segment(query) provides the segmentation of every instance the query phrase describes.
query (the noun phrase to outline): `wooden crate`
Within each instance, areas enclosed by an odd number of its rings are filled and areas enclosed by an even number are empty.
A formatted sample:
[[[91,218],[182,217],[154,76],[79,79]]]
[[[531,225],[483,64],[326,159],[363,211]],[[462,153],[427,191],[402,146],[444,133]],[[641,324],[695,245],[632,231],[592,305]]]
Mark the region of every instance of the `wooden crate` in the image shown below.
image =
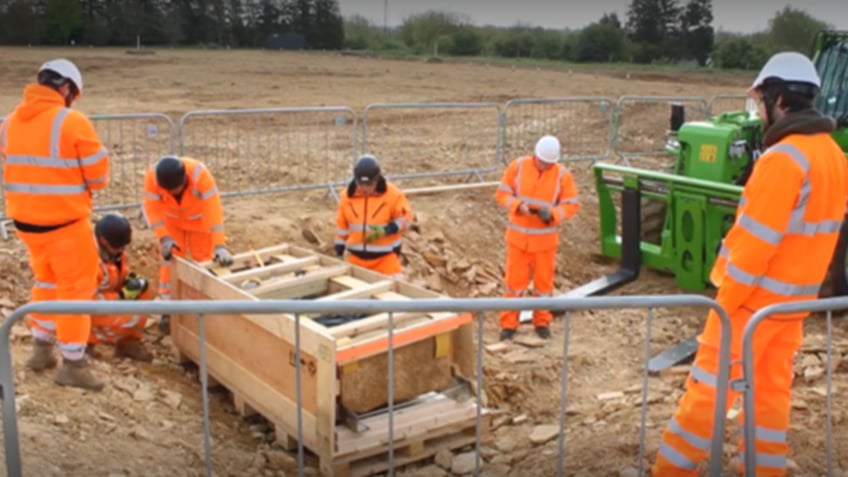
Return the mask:
[[[388,315],[382,312],[340,324],[324,326],[325,317],[302,315],[300,323],[303,445],[318,456],[323,476],[372,475],[387,469],[388,431],[386,408],[388,401]],[[395,465],[401,465],[431,456],[443,448],[456,448],[475,442],[477,405],[468,383],[473,382],[476,355],[473,342],[473,316],[462,313],[398,313],[394,314],[395,413],[394,418]],[[179,300],[206,299],[237,300],[285,299],[339,300],[348,299],[406,300],[443,297],[430,291],[297,246],[283,244],[259,250],[235,254],[233,266],[223,269],[209,262],[195,263],[177,258],[171,294]],[[243,413],[258,412],[274,424],[278,440],[289,449],[296,445],[295,342],[295,316],[285,313],[270,315],[209,315],[204,322],[208,376],[232,391],[235,407]],[[179,353],[195,362],[199,360],[197,317],[176,315],[171,320],[172,339]],[[488,430],[490,415],[483,410],[483,432]]]

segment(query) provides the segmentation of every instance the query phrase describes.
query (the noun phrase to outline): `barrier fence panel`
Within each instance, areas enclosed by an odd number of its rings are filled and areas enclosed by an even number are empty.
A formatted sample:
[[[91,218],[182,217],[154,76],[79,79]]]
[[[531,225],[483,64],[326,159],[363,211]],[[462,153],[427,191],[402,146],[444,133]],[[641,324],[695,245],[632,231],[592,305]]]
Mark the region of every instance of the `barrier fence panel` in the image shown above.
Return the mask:
[[[190,111],[179,120],[180,140],[180,153],[203,161],[215,175],[218,187],[223,196],[231,196],[325,188],[332,191],[332,184],[342,182],[348,174],[355,158],[357,119],[352,109],[345,107],[313,107],[307,108],[281,108]]]
[[[780,320],[782,315],[804,313],[815,313],[826,312],[826,342],[825,349],[826,355],[825,370],[826,387],[825,392],[826,410],[824,436],[825,444],[825,469],[805,469],[804,475],[838,475],[835,471],[833,434],[833,385],[832,381],[834,368],[832,329],[832,312],[842,310],[848,310],[848,296],[778,304],[765,307],[753,314],[744,327],[742,339],[742,378],[731,382],[731,390],[742,393],[743,403],[743,431],[744,445],[743,462],[746,470],[745,475],[755,475],[757,462],[770,467],[781,467],[787,464],[784,459],[770,459],[768,455],[759,456],[753,443],[757,439],[775,442],[775,435],[759,435],[756,420],[757,402],[754,336],[762,322],[769,320]],[[786,439],[786,432],[771,430],[770,434],[777,434],[780,440]],[[820,448],[818,442],[805,442],[812,448]],[[782,319],[798,319],[786,317]]]
[[[748,104],[749,97],[744,94],[724,94],[722,95],[716,95],[709,100],[709,106],[710,116],[716,116],[723,113],[745,111]]]
[[[100,140],[108,150],[110,161],[110,183],[103,189],[94,192],[95,210],[112,210],[140,206],[143,197],[144,173],[148,166],[164,155],[175,153],[176,129],[172,121],[167,115],[160,113],[139,113],[137,114],[100,114],[90,116]]]
[[[379,160],[387,176],[392,180],[430,178],[437,183],[445,181],[437,179],[451,176],[475,176],[482,181],[482,175],[496,170],[500,156],[499,152],[501,121],[500,106],[496,103],[379,103],[366,106],[362,116],[362,137],[360,153],[373,153]]]
[[[636,159],[640,159],[640,167],[668,172],[675,162],[666,151],[672,105],[677,104],[684,106],[686,121],[706,119],[709,113],[707,102],[704,98],[691,96],[621,96],[618,101],[616,111],[614,150],[619,159],[628,164]]]
[[[611,150],[615,101],[607,98],[585,97],[572,98],[537,98],[513,99],[506,102],[503,111],[502,152],[505,165],[517,157],[532,154],[536,141],[545,134],[552,134],[558,137],[562,146],[562,157],[564,161],[594,161],[610,156]]]
[[[309,300],[273,300],[87,301],[64,301],[31,303],[17,309],[6,318],[0,327],[0,388],[2,394],[3,437],[7,475],[17,477],[23,474],[17,421],[14,374],[10,341],[11,327],[28,313],[113,315],[126,314],[148,314],[197,315],[198,350],[201,384],[200,388],[203,412],[202,425],[205,471],[207,476],[213,475],[211,444],[210,404],[207,385],[208,379],[206,329],[206,320],[223,319],[229,314],[245,314],[260,319],[259,315],[275,314],[278,332],[293,337],[294,353],[292,363],[294,370],[298,475],[304,476],[304,419],[303,412],[301,314],[387,313],[387,434],[389,475],[394,475],[395,461],[395,407],[401,404],[394,402],[395,374],[394,349],[400,345],[393,341],[396,322],[395,313],[448,312],[476,313],[476,340],[475,391],[469,399],[476,401],[475,475],[480,475],[482,465],[481,444],[483,401],[483,351],[484,311],[499,311],[515,309],[565,311],[559,415],[559,443],[556,475],[564,476],[565,427],[571,311],[580,310],[615,309],[648,309],[642,381],[641,417],[639,455],[641,471],[645,449],[648,385],[647,362],[651,355],[651,338],[653,309],[688,307],[710,308],[716,311],[722,324],[716,404],[713,410],[714,430],[710,450],[709,476],[719,477],[721,473],[724,427],[729,371],[730,323],[727,314],[714,300],[698,295],[673,295],[669,296],[641,296],[574,298],[508,298],[385,300],[364,299],[331,301]],[[29,456],[34,467],[45,460],[35,449]],[[333,360],[331,352],[318,359]],[[548,460],[545,467],[553,466],[553,460]]]

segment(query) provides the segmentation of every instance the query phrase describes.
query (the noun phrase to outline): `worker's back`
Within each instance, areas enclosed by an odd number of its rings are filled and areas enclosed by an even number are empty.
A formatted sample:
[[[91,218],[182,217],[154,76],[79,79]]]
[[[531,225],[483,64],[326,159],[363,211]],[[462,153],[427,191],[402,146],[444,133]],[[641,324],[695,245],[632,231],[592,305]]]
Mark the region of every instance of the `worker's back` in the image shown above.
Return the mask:
[[[848,197],[848,168],[845,155],[827,132],[814,134],[789,134],[766,151],[757,162],[754,175],[744,191],[735,227],[728,233],[712,276],[717,285],[728,276],[739,284],[751,286],[750,294],[744,301],[746,307],[755,310],[773,303],[811,299],[815,299],[827,272],[845,214]]]

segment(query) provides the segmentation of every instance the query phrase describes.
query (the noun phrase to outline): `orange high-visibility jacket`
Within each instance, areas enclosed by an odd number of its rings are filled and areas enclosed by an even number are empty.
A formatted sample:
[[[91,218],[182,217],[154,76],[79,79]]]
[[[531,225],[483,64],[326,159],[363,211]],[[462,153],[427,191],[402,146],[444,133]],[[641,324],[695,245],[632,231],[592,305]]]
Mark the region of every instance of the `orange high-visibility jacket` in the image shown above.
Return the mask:
[[[32,83],[25,88],[22,102],[0,125],[0,155],[3,159],[3,183],[5,191],[6,215],[16,221],[39,226],[56,226],[89,217],[92,212],[92,191],[104,188],[109,182],[109,157],[106,149],[99,140],[91,121],[81,112],[67,108],[61,95],[48,87]]]
[[[414,218],[410,205],[402,191],[394,185],[387,182],[384,178],[380,178],[376,187],[376,195],[365,197],[359,191],[353,181],[341,195],[336,220],[335,245],[345,245],[348,251],[364,259],[376,258],[401,249],[401,235],[407,231]],[[369,243],[365,243],[365,238],[370,231],[369,226],[388,226],[393,222],[399,231]]]
[[[109,261],[108,263],[101,258],[97,279],[98,283],[98,287],[97,298],[103,300],[116,300],[120,298],[120,292],[128,275],[131,271],[128,266],[126,253],[122,251],[119,262]]]
[[[735,223],[723,241],[718,258],[711,272],[711,280],[719,289],[717,301],[731,314],[742,306],[754,311],[770,304],[816,298],[827,271],[844,217],[848,195],[848,175],[845,155],[827,132],[809,135],[792,134],[767,149],[755,163],[752,174],[743,191]]]
[[[559,225],[565,220],[574,216],[580,209],[577,191],[572,174],[562,164],[556,164],[545,171],[541,171],[536,167],[533,156],[525,156],[510,163],[504,173],[495,195],[497,202],[508,210],[508,224],[505,235],[505,242],[528,252],[546,251],[557,248],[559,244]],[[551,223],[546,224],[535,214],[522,215],[517,211],[522,202],[532,209],[544,207],[550,208],[553,216]]]
[[[187,157],[180,157],[185,166],[188,182],[179,202],[165,189],[160,187],[156,181],[155,164],[148,168],[145,178],[145,194],[143,202],[145,215],[158,240],[176,231],[211,233],[213,247],[225,244],[226,240],[223,222],[223,211],[216,183],[210,171],[198,160]]]

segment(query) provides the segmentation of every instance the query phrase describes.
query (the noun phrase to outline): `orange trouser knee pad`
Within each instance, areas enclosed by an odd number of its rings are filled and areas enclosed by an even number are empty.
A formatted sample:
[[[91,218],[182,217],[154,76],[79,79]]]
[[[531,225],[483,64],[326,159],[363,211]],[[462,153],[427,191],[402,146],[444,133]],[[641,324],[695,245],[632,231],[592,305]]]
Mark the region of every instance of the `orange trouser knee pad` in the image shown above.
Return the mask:
[[[538,252],[529,252],[508,244],[506,255],[505,278],[505,288],[504,297],[521,297],[529,285],[532,274],[533,282],[533,296],[544,297],[550,297],[553,292],[557,249]],[[519,325],[519,312],[514,310],[500,312],[500,327],[507,329],[516,329]],[[533,325],[548,327],[552,319],[552,314],[546,310],[533,310]]]

